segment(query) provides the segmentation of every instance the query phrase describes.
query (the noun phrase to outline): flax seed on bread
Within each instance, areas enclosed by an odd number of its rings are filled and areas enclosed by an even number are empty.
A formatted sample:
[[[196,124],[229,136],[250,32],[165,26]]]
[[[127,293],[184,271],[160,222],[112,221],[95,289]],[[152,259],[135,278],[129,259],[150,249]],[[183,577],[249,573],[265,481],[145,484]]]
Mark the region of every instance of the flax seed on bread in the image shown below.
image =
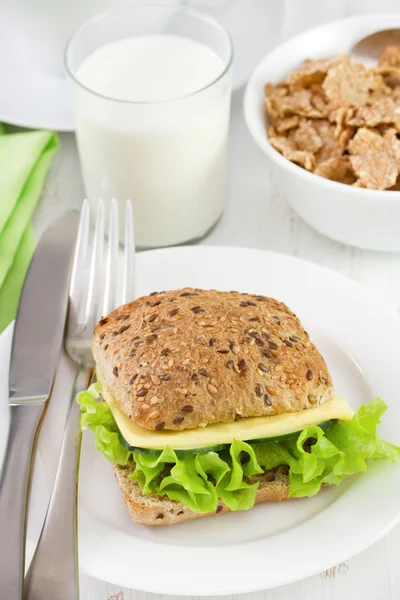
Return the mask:
[[[184,504],[167,498],[154,495],[143,497],[138,483],[128,478],[133,471],[133,464],[125,467],[113,464],[114,472],[122,493],[124,501],[132,519],[136,523],[151,526],[170,525],[222,513],[230,512],[229,507],[220,499],[216,511],[211,513],[195,513],[187,508]],[[289,499],[288,493],[289,485],[287,474],[288,470],[287,466],[280,466],[256,477],[259,484],[256,495],[255,504]]]
[[[138,299],[115,310],[108,316],[101,319],[95,328],[93,344],[93,355],[102,375],[104,385],[114,397],[121,410],[140,426],[150,429],[183,430],[218,422],[228,422],[240,418],[280,414],[307,409],[323,403],[332,396],[333,388],[331,379],[325,362],[296,317],[283,303],[263,296],[211,290],[185,289],[156,293]]]

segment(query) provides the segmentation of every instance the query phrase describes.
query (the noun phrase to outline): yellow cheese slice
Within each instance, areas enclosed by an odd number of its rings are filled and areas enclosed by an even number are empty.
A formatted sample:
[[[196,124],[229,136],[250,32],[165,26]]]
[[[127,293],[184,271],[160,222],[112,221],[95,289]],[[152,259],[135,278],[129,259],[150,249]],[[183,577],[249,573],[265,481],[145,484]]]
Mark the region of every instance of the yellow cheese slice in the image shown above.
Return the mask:
[[[157,431],[145,429],[131,421],[118,407],[113,396],[104,390],[103,395],[113,414],[122,435],[129,445],[140,448],[155,449],[164,449],[167,445],[176,450],[210,447],[220,444],[230,444],[234,439],[238,440],[247,441],[263,438],[269,438],[299,431],[310,425],[316,425],[331,419],[351,420],[354,412],[343,398],[336,395],[321,405],[313,408],[297,412],[271,416],[246,418],[233,422],[212,424],[202,427],[179,431]]]

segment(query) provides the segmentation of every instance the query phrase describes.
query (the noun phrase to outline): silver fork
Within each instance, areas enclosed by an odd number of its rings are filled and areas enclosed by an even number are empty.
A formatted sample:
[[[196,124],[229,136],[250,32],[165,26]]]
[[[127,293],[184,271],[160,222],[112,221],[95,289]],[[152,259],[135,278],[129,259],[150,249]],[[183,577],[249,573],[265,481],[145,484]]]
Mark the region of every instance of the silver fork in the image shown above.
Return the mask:
[[[65,345],[67,352],[78,366],[76,378],[71,400],[54,487],[42,532],[25,580],[24,591],[24,600],[79,600],[78,546],[77,541],[77,489],[81,436],[79,432],[80,409],[75,400],[76,392],[86,388],[91,378],[93,366],[91,347],[93,328],[102,315],[106,315],[119,305],[134,299],[134,264],[135,250],[132,206],[130,200],[126,202],[124,253],[122,273],[118,270],[119,238],[118,204],[113,199],[110,209],[108,240],[105,240],[104,205],[100,202],[97,210],[92,248],[90,253],[90,205],[86,199],[82,208],[70,288],[70,300]],[[102,264],[106,256],[105,270]]]

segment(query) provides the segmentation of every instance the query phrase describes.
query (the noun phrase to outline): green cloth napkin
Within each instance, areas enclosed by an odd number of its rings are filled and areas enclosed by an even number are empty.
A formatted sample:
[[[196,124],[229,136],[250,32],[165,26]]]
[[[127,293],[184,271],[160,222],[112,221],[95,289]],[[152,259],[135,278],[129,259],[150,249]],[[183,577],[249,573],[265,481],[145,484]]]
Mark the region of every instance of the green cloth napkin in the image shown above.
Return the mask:
[[[23,281],[35,247],[30,221],[42,190],[46,174],[52,158],[58,147],[58,139],[56,133],[44,131],[35,131],[7,134],[0,124],[0,334],[15,317]]]

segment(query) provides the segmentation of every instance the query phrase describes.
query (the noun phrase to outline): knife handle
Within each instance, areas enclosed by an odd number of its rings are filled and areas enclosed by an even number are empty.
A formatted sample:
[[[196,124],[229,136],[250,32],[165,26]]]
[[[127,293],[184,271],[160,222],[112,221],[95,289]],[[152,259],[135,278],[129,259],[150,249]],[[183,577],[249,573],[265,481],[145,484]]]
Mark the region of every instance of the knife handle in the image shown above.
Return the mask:
[[[91,370],[81,369],[78,374],[72,392],[71,404],[67,419],[55,482],[44,526],[34,555],[25,579],[23,600],[79,600],[78,546],[77,541],[77,496],[79,464],[81,443],[81,433],[79,429],[80,414],[80,408],[75,400],[76,392],[86,388],[90,382]]]
[[[29,490],[29,481],[36,433],[42,416],[44,404],[41,402],[26,405],[11,405],[11,420],[7,451],[4,459],[2,476],[0,482],[0,575],[1,597],[9,600],[21,600],[25,562],[25,544],[26,520]]]

